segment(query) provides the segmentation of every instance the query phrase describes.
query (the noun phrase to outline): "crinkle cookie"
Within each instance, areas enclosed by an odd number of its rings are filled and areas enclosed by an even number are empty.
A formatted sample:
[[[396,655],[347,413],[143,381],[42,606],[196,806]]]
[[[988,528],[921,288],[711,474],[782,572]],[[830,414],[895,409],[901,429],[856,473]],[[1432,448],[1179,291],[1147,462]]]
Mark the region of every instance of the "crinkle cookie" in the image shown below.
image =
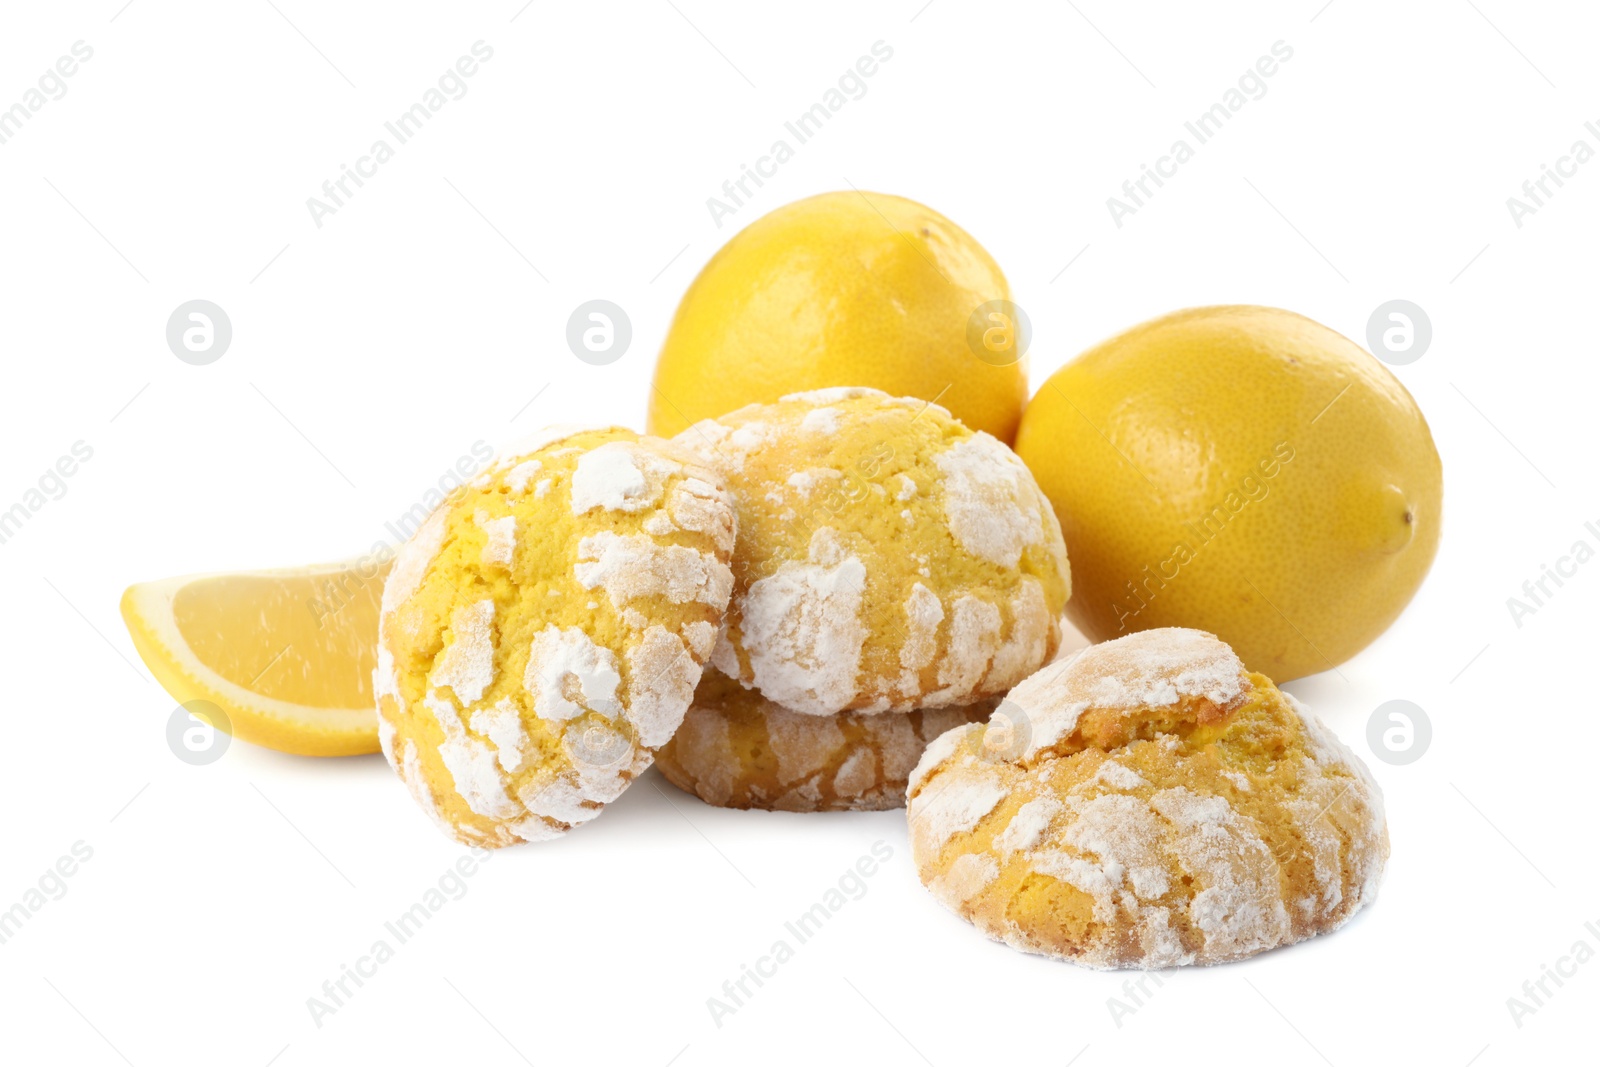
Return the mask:
[[[735,594],[712,663],[774,702],[801,714],[902,711],[967,704],[1004,692],[1049,660],[1060,641],[1059,616],[1069,594],[1068,565],[1058,519],[1027,468],[1008,447],[986,433],[973,433],[938,405],[862,388],[840,388],[797,394],[697,423],[673,439],[723,474],[739,508]]]
[[[1260,674],[1248,674],[1229,646],[1200,631],[1167,628],[1141,632],[1090,648],[1029,678],[1009,694],[988,724],[957,728],[932,742],[911,777],[908,815],[914,861],[922,880],[940,901],[991,937],[1017,948],[1102,968],[1161,968],[1232,961],[1333,930],[1375,897],[1390,849],[1381,792],[1361,761],[1301,705]]]
[[[708,667],[681,728],[656,755],[656,766],[676,786],[716,806],[800,812],[893,809],[904,805],[907,778],[929,741],[958,725],[987,720],[999,698],[972,705],[896,714],[841,713],[835,716],[802,715],[783,708]]]
[[[382,749],[421,807],[451,836],[464,843],[492,847],[551,838],[598,815],[649,763],[682,722],[731,594],[735,512],[719,477],[665,441],[612,428],[586,431],[550,430],[452,495],[400,550],[384,589],[375,680]]]

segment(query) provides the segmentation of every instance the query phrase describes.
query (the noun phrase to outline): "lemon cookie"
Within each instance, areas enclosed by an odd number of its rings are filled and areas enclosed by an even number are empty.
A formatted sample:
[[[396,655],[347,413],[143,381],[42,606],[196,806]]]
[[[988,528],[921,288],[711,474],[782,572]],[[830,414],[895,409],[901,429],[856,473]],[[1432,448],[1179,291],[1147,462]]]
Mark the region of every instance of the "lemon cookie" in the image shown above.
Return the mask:
[[[712,663],[774,702],[801,714],[901,711],[968,704],[1008,689],[1049,659],[1060,642],[1059,616],[1069,594],[1068,566],[1058,520],[1026,467],[1005,445],[986,433],[973,433],[938,405],[863,388],[840,388],[797,394],[695,424],[674,439],[724,475],[739,511],[734,597]]]
[[[719,477],[665,441],[612,429],[548,431],[450,496],[400,551],[383,590],[375,680],[381,748],[420,805],[451,836],[464,843],[493,847],[553,837],[598,815],[644,769],[682,721],[731,594],[735,512]]]
[[[929,741],[959,724],[986,721],[999,698],[977,704],[895,714],[842,713],[834,716],[801,715],[774,704],[713,668],[707,668],[681,728],[656,755],[656,766],[676,786],[716,806],[801,812],[893,809],[904,805],[907,778]]]
[[[1332,930],[1374,898],[1390,851],[1381,792],[1361,761],[1301,705],[1260,674],[1248,674],[1230,647],[1200,630],[1153,629],[1092,647],[1031,677],[1011,692],[988,724],[948,731],[930,745],[910,778],[908,816],[914,860],[922,880],[941,902],[991,937],[1017,948],[1103,968],[1160,968],[1235,960]]]

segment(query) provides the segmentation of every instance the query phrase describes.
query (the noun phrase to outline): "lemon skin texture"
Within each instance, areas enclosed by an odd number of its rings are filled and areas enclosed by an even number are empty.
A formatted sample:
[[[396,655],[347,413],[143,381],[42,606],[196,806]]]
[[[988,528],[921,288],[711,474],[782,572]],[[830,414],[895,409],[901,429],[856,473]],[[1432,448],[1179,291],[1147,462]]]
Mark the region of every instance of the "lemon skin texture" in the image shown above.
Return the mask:
[[[1284,681],[1335,667],[1368,645],[1392,623],[1417,591],[1436,554],[1442,518],[1442,465],[1426,422],[1415,401],[1389,370],[1349,339],[1301,315],[1268,307],[1224,306],[1184,310],[1146,323],[1089,350],[1049,378],[1028,407],[1015,446],[1059,514],[1077,587],[1066,613],[1085,635],[1097,641],[1155,627],[1184,626],[1211,631],[1233,646],[1250,669]]]
[[[681,300],[658,359],[648,413],[649,433],[669,438],[704,418],[713,418],[748,404],[774,402],[784,395],[833,386],[864,386],[941,403],[965,424],[1011,444],[1027,397],[1026,357],[1000,367],[977,357],[967,341],[968,322],[979,305],[1011,295],[1000,267],[968,233],[933,209],[897,196],[851,190],[818,195],[777,209],[736,234],[706,265]]]

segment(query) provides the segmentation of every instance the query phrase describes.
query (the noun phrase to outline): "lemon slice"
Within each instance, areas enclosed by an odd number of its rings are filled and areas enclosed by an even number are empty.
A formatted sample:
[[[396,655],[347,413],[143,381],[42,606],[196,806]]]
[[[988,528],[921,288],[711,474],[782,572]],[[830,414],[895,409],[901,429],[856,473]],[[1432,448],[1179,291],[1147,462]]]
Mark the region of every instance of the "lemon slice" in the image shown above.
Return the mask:
[[[382,587],[391,563],[367,557],[359,561],[276,570],[192,575],[133,585],[122,595],[121,612],[137,651],[160,684],[179,702],[208,701],[220,708],[227,720],[211,723],[246,741],[290,753],[325,757],[379,752],[373,682]]]

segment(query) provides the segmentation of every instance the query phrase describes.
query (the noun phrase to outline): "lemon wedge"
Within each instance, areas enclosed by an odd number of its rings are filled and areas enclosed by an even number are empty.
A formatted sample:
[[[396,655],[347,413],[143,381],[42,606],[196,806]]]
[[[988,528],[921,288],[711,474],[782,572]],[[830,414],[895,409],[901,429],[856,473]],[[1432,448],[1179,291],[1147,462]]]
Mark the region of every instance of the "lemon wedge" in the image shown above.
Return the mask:
[[[368,556],[359,561],[285,569],[183,576],[129,586],[121,600],[121,613],[137,651],[160,684],[181,703],[209,701],[226,717],[210,724],[250,742],[293,754],[324,756],[364,754],[379,751],[373,684],[381,594],[391,561]],[[203,705],[190,711],[209,720]]]

